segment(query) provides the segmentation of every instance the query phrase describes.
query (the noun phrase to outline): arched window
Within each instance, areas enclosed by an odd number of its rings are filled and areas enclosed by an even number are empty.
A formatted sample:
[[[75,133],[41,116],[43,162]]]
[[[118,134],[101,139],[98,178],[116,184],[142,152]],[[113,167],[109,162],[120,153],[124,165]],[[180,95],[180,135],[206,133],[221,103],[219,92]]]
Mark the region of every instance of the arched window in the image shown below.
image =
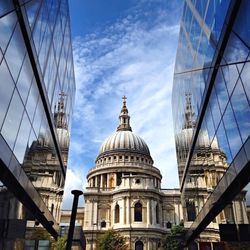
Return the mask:
[[[159,224],[159,207],[157,203],[156,208],[156,224]]]
[[[142,206],[140,202],[138,202],[135,204],[134,211],[134,221],[142,221]]]
[[[120,208],[118,204],[116,204],[115,209],[115,223],[119,223],[120,212]]]
[[[187,201],[186,204],[187,213],[187,217],[188,221],[194,221],[196,217],[196,211],[194,201]]]
[[[143,242],[139,240],[140,241],[136,241],[135,246],[135,250],[143,250],[144,248]]]

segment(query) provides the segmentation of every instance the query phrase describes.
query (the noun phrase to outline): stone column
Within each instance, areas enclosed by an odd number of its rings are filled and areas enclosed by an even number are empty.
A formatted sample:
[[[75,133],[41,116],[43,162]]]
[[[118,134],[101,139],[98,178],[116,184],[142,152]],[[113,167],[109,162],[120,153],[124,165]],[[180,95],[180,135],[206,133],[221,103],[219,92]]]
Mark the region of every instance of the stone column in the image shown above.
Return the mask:
[[[109,184],[109,175],[111,174],[107,174],[107,187],[108,191],[110,187]]]
[[[147,224],[150,225],[151,223],[150,217],[152,216],[150,216],[151,212],[150,209],[151,211],[151,206],[150,202],[151,204],[150,200],[147,200]]]
[[[104,188],[103,187],[103,174],[101,174],[100,177],[100,189]]]
[[[130,219],[129,215],[131,207],[130,209],[130,199],[131,198],[127,197],[126,202],[126,210],[125,208],[126,212],[126,223],[129,224],[130,223]]]
[[[124,197],[123,202],[123,223],[125,226],[126,222],[126,199],[128,198]]]

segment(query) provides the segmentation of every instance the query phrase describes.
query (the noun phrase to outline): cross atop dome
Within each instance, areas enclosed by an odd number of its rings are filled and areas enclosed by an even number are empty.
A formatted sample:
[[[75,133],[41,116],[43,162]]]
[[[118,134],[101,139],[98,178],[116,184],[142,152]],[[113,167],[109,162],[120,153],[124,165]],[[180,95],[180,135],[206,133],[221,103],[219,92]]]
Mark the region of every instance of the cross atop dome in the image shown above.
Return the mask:
[[[123,105],[120,113],[119,119],[120,123],[119,121],[119,127],[118,125],[117,131],[132,131],[131,127],[130,126],[130,116],[128,114],[128,110],[126,105],[126,101],[127,97],[125,96],[122,97],[123,101]]]
[[[127,105],[126,104],[126,101],[127,97],[125,95],[121,98],[123,99],[123,104]]]

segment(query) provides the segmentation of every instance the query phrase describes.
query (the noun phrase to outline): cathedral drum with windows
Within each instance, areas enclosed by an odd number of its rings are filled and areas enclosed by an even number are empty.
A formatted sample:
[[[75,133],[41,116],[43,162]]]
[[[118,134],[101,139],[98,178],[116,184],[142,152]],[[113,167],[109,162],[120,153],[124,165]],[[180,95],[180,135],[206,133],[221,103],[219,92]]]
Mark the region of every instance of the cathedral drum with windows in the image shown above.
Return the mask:
[[[119,125],[116,132],[106,139],[102,145],[99,154],[96,159],[96,166],[88,171],[87,179],[88,183],[84,196],[85,201],[84,230],[87,243],[87,249],[97,249],[97,242],[101,235],[109,229],[113,229],[121,234],[126,240],[129,249],[142,250],[149,250],[159,249],[162,236],[169,232],[173,224],[178,224],[182,219],[182,211],[180,198],[180,194],[178,189],[165,190],[161,189],[161,175],[160,170],[153,166],[153,161],[148,147],[144,140],[132,132],[130,125],[130,118],[126,104],[126,97],[123,97],[123,104],[119,118]]]

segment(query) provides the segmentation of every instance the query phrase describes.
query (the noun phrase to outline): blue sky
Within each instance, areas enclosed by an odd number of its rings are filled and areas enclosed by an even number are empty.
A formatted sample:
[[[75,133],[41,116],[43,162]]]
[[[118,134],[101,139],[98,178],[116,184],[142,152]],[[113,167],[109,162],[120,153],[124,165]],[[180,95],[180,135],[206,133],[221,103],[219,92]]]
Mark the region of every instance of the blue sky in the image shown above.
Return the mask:
[[[70,9],[73,49],[77,90],[71,135],[71,140],[63,209],[70,209],[72,202],[70,190],[75,189],[84,189],[86,182],[86,175],[89,169],[94,166],[96,157],[103,141],[116,130],[118,123],[118,118],[122,103],[122,95],[127,95],[127,104],[131,119],[131,124],[133,131],[144,139],[147,143],[154,161],[154,165],[160,169],[163,176],[162,183],[162,188],[178,187],[177,167],[174,142],[171,103],[171,94],[175,59],[178,40],[180,18],[182,13],[182,1],[154,0],[69,0]],[[79,205],[83,206],[82,199]]]

